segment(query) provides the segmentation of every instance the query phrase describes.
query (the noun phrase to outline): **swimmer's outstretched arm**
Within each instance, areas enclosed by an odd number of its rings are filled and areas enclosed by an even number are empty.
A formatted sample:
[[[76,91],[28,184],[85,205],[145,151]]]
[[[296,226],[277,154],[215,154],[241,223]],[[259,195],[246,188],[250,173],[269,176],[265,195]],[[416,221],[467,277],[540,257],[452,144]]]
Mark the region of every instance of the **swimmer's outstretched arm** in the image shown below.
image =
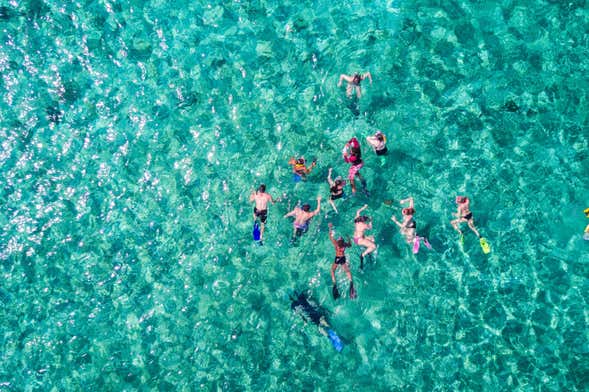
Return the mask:
[[[397,226],[402,227],[404,226],[397,220],[397,218],[393,215],[392,214],[391,219]]]
[[[332,179],[331,176],[332,172],[332,168],[330,168],[329,167],[328,172],[327,180],[330,186],[334,186],[335,184]]]
[[[373,135],[369,135],[371,136],[367,136],[366,139],[370,145],[374,147],[378,142],[378,139]]]
[[[367,208],[368,208],[368,206],[366,203],[364,206],[357,210],[355,217],[356,218],[358,218],[359,217],[361,212]]]
[[[296,208],[290,212],[284,215],[284,219],[285,218],[292,216],[295,216],[297,212],[298,208],[298,207]]]
[[[362,77],[363,79],[368,78],[370,82],[371,85],[372,83],[372,77],[370,72],[365,72],[367,73],[364,73]]]
[[[400,204],[404,204],[405,202],[409,202],[409,208],[413,208],[414,206],[414,202],[412,197],[408,197],[408,198],[401,200],[400,199]]]
[[[317,208],[313,211],[311,216],[315,216],[316,215],[320,212],[320,208],[321,196],[318,196],[317,199]]]
[[[341,74],[338,82],[338,86],[341,86],[343,80],[347,81],[349,83],[353,81],[353,77],[349,76],[350,75]]]
[[[333,224],[331,223],[328,224],[329,230],[329,237],[334,246],[337,246],[337,243],[333,235]]]

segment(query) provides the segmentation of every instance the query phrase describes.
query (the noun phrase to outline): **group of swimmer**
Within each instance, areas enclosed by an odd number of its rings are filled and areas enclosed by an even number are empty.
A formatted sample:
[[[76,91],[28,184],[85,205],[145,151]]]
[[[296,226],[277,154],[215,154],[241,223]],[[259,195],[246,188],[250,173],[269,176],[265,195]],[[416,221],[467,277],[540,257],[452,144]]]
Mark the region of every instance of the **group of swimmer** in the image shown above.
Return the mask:
[[[417,253],[421,242],[431,249],[427,238],[418,236],[416,230],[417,226],[414,218],[415,210],[413,197],[400,200],[402,219],[398,220],[394,214],[391,218],[409,245],[413,244],[413,253]],[[342,158],[349,164],[348,179],[352,194],[357,192],[356,178],[360,181],[362,192],[368,197],[370,196],[366,182],[360,172],[364,164],[359,141],[356,137],[352,137],[346,143],[342,151]],[[373,253],[378,248],[374,237],[365,233],[373,228],[371,219],[362,213],[368,208],[366,204],[357,210],[354,219],[353,243],[363,248],[360,257],[360,269],[364,269],[364,259]],[[333,285],[333,298],[340,296],[335,277],[338,267],[342,268],[347,276],[350,284],[349,294],[350,298],[357,298],[350,269],[345,253],[345,249],[352,246],[352,241],[334,237],[333,224],[329,223],[329,238],[335,248],[335,258],[331,268],[331,277]],[[316,208],[312,210],[310,204],[297,205],[293,210],[285,214],[284,218],[294,217],[291,243],[295,243],[299,237],[308,231],[311,219],[320,213],[322,197],[318,195]],[[451,225],[460,235],[461,244],[463,240],[463,234],[460,228],[460,223],[466,223],[480,240],[486,254],[489,250],[488,245],[475,226],[469,198],[465,196],[456,196],[457,211]],[[262,244],[265,224],[267,219],[268,202],[274,204],[277,200],[265,191],[267,187],[263,184],[250,194],[250,202],[254,202],[253,220],[260,223],[259,243]],[[336,200],[343,198],[347,181],[340,177],[332,178],[333,170],[330,166],[328,170],[327,180],[330,192],[329,203],[334,212],[338,213]],[[318,162],[314,158],[309,166],[304,157],[291,157],[288,162],[292,169],[294,182],[305,181]],[[338,85],[347,80],[348,84],[346,92],[349,98],[355,91],[357,98],[361,96],[360,82],[368,78],[372,84],[372,75],[368,72],[363,74],[341,75]],[[373,135],[369,136],[365,140],[379,157],[387,154],[386,137],[380,130]],[[392,200],[386,200],[385,204],[392,205]]]
[[[349,264],[345,252],[353,243],[363,248],[360,257],[360,269],[364,269],[364,259],[378,249],[374,237],[365,233],[373,228],[370,217],[362,214],[368,207],[367,203],[356,211],[354,219],[354,233],[351,241],[340,236],[336,239],[332,222],[328,223],[330,240],[334,247],[335,257],[330,270],[331,279],[333,284],[332,293],[335,300],[340,297],[335,276],[337,270],[340,266],[347,276],[349,283],[349,296],[352,300],[357,297]],[[291,308],[305,319],[317,325],[321,333],[328,336],[337,351],[342,351],[343,344],[337,335],[331,328],[326,318],[326,313],[322,307],[309,300],[307,293],[295,293],[291,298]],[[401,234],[409,245],[413,244],[413,253],[417,253],[421,242],[430,250],[431,246],[426,237],[417,235],[417,226],[414,216],[416,212],[413,196],[400,200],[402,218],[398,220],[394,213],[390,218],[398,227]],[[363,163],[360,144],[357,138],[353,137],[345,145],[342,152],[343,160],[350,165],[348,172],[348,179],[353,195],[357,190],[355,179],[360,181],[362,193],[369,197],[366,181],[360,173]],[[460,235],[460,245],[464,240],[464,235],[460,227],[461,223],[466,223],[470,230],[478,237],[484,253],[490,253],[490,247],[485,238],[481,236],[474,223],[473,214],[470,208],[470,199],[466,196],[456,196],[455,201],[457,209],[450,224]],[[321,212],[321,196],[317,196],[317,207],[313,211],[310,204],[306,203],[285,214],[283,218],[294,217],[292,243],[308,231],[310,220]],[[268,203],[274,203],[278,201],[266,192],[266,188],[264,184],[250,194],[250,201],[255,203],[253,214],[255,225],[260,222],[259,244],[262,243],[267,214]],[[347,98],[360,98],[362,94],[361,82],[367,78],[372,85],[372,75],[368,72],[361,74],[347,75],[343,74],[339,76],[338,87],[347,81],[346,92]],[[330,166],[327,177],[330,194],[328,202],[335,213],[339,213],[336,204],[336,200],[344,198],[346,181],[340,177],[332,178],[333,170]],[[315,157],[309,166],[304,157],[292,158],[287,162],[292,168],[294,182],[305,181],[318,162]],[[387,155],[386,136],[379,131],[367,137],[366,140],[377,156]],[[589,225],[585,229],[584,238],[589,241]],[[384,200],[385,205],[393,205],[393,200]],[[589,219],[589,207],[584,212]]]

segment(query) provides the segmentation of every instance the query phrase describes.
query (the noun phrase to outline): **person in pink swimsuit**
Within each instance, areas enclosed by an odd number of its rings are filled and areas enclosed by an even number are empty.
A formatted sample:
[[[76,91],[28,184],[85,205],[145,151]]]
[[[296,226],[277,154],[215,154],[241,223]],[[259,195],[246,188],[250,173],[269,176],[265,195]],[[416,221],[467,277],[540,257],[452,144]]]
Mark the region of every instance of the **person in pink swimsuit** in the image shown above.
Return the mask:
[[[376,250],[376,246],[375,241],[373,236],[366,236],[364,231],[372,229],[372,224],[368,216],[360,215],[369,205],[365,205],[357,211],[354,219],[355,227],[353,238],[354,243],[358,245],[366,248],[360,256],[360,268],[363,269],[363,265],[364,257]]]
[[[342,152],[344,160],[351,165],[349,169],[348,176],[352,190],[352,194],[356,192],[356,188],[354,180],[355,176],[359,178],[363,188],[364,193],[369,196],[368,192],[366,188],[366,182],[359,172],[363,166],[363,162],[361,156],[360,144],[356,138],[352,137],[346,144]]]

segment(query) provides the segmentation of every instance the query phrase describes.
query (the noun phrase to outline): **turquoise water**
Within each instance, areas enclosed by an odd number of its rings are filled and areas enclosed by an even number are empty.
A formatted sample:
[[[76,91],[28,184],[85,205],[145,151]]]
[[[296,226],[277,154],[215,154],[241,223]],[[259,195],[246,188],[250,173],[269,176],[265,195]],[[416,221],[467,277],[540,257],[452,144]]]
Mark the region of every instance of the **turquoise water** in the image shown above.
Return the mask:
[[[588,243],[582,239],[589,189],[588,121],[589,13],[585,1],[460,1],[232,2],[97,1],[57,3],[32,0],[5,2],[0,8],[0,130],[1,264],[0,303],[0,390],[319,390],[323,391],[456,390],[585,390],[589,384]],[[359,195],[339,203],[340,215],[330,214],[327,203],[297,247],[289,246],[290,221],[281,217],[297,203],[329,193],[325,179],[329,167],[342,176],[348,168],[339,155],[344,142],[353,135],[364,138],[379,128],[387,134],[390,153],[383,164],[363,145],[370,199]],[[333,222],[338,234],[352,234],[354,212],[367,202],[379,248],[375,261],[359,272],[357,246],[348,251],[359,299],[332,299],[329,272],[334,250],[327,236],[327,222]],[[288,296],[294,289],[305,290],[330,313],[330,322],[347,344],[339,355],[316,329],[291,311]],[[389,219],[400,211],[381,202],[414,196],[418,231],[429,236],[434,249],[413,255]],[[252,245],[250,190],[263,181],[281,202],[271,206],[263,248]],[[450,224],[456,194],[469,194],[477,227],[490,243],[493,251],[484,256],[475,236],[467,230],[462,249]],[[355,108],[336,85],[339,74],[370,70],[375,83],[363,83],[363,98]],[[307,182],[293,185],[287,159],[299,154],[319,159]],[[337,273],[341,288],[345,288],[345,275]]]

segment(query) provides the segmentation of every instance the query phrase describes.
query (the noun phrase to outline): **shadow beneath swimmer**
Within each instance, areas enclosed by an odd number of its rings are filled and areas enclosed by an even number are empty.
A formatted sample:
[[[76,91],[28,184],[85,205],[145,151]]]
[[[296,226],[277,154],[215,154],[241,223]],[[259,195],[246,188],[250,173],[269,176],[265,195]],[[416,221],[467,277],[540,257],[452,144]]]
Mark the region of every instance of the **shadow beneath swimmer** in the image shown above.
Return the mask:
[[[360,114],[359,104],[359,100],[355,97],[351,98],[350,98],[348,103],[347,106],[354,116],[354,117],[358,117]]]
[[[302,317],[305,322],[310,321],[318,327],[320,333],[328,337],[335,350],[339,352],[343,351],[344,343],[342,340],[332,328],[327,319],[328,314],[327,310],[308,298],[309,297],[306,292],[295,292],[289,296],[291,303],[291,309]]]

